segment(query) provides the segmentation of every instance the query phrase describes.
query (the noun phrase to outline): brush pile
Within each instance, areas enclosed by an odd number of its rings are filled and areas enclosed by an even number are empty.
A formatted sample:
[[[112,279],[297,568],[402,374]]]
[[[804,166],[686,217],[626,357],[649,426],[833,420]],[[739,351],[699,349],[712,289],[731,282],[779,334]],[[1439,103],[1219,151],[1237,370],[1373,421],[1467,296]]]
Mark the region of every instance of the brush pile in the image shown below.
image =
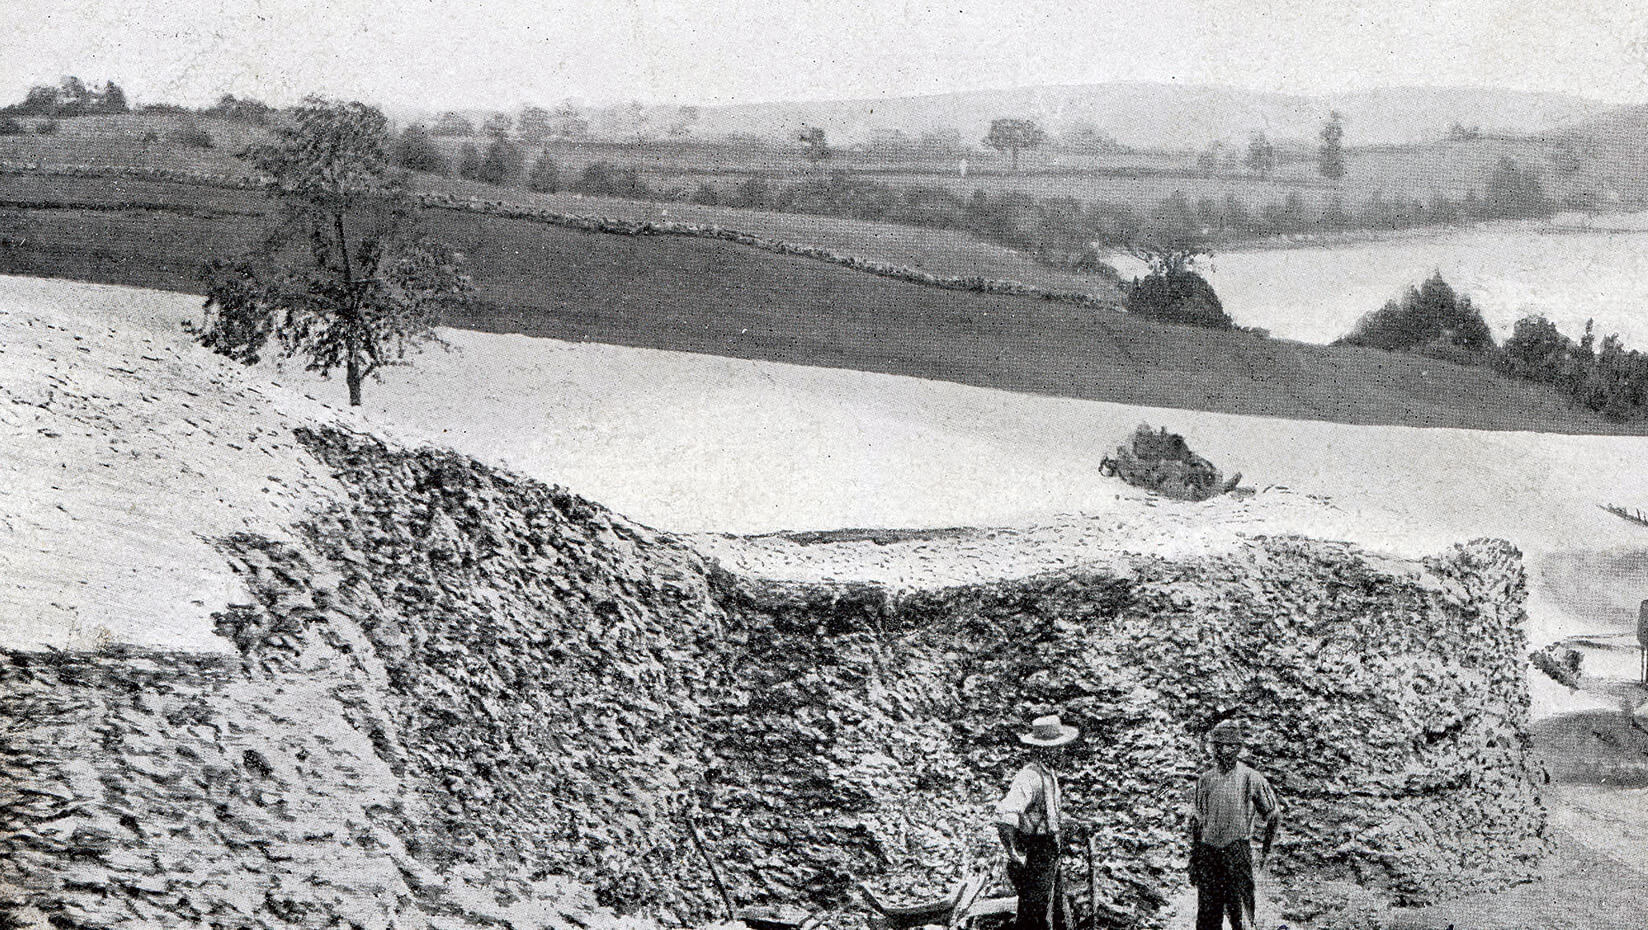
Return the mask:
[[[1168,432],[1165,427],[1158,431],[1142,423],[1135,431],[1129,443],[1119,446],[1113,456],[1106,457],[1100,464],[1101,474],[1118,477],[1127,483],[1176,500],[1201,501],[1233,490],[1241,480],[1239,473],[1227,480],[1211,462],[1191,451],[1182,436]]]

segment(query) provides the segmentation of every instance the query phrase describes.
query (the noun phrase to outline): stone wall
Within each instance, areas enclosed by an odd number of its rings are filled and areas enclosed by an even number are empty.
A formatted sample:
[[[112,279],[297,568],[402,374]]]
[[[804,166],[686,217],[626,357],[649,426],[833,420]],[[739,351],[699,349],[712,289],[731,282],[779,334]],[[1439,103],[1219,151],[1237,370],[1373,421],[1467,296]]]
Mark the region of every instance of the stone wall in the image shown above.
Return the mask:
[[[330,428],[298,436],[350,491],[350,506],[312,516],[299,547],[247,535],[219,541],[256,599],[218,616],[233,656],[7,654],[0,815],[0,918],[72,926],[206,926],[556,926],[612,920],[602,906],[672,924],[704,922],[722,906],[688,823],[696,824],[738,902],[849,908],[859,879],[893,893],[937,890],[995,855],[987,810],[1017,763],[1011,734],[1028,716],[1055,708],[1089,732],[1070,765],[1068,815],[1095,826],[1101,924],[1150,925],[1183,876],[1183,799],[1202,756],[1199,737],[1216,714],[1240,708],[1256,726],[1252,761],[1274,778],[1287,810],[1278,864],[1294,916],[1322,909],[1309,890],[1330,878],[1355,881],[1403,903],[1525,878],[1544,848],[1543,819],[1527,754],[1519,555],[1504,543],[1474,542],[1423,564],[1381,564],[1346,546],[1293,539],[1258,540],[1238,554],[1175,563],[1143,558],[1116,575],[1069,573],[934,591],[763,582],[731,576],[686,546],[568,493],[440,451],[409,452]]]

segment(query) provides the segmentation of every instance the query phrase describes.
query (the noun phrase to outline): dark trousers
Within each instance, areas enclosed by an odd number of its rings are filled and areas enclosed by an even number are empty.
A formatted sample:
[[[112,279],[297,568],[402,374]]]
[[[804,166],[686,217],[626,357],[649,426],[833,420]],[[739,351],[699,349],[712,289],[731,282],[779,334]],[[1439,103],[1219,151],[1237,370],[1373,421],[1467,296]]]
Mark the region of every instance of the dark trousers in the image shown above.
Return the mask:
[[[1198,890],[1197,930],[1220,930],[1223,918],[1228,916],[1231,930],[1251,930],[1254,925],[1255,896],[1250,841],[1241,840],[1219,848],[1198,843],[1192,854],[1196,857],[1195,880]]]
[[[1024,867],[1018,867],[1009,862],[1008,875],[1018,897],[1014,930],[1065,930],[1070,926],[1064,899],[1060,869],[1060,843],[1056,837],[1032,835],[1020,833],[1017,840],[1026,857]]]

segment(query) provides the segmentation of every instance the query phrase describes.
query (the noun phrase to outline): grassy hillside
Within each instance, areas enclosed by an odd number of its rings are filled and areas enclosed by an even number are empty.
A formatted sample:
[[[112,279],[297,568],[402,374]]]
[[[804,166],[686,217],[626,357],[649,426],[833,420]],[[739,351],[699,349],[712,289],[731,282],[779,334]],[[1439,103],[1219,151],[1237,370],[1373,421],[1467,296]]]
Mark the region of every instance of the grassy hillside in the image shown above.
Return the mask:
[[[1113,291],[1109,283],[1096,276],[1062,271],[1036,262],[1024,254],[959,231],[878,222],[687,203],[658,203],[607,197],[591,197],[568,193],[546,194],[497,187],[459,179],[420,175],[417,180],[419,189],[537,205],[558,211],[637,221],[666,220],[720,226],[774,239],[807,244],[952,277],[976,276],[1015,280],[1052,290],[1073,290],[1104,294]]]
[[[876,277],[809,259],[782,256],[717,241],[665,236],[623,237],[436,209],[426,216],[436,233],[469,253],[484,304],[454,324],[476,329],[899,374],[1010,390],[1150,405],[1358,423],[1586,432],[1633,432],[1576,409],[1548,389],[1418,357],[1268,340],[1242,334],[1158,325],[1122,314],[1028,300],[939,290]],[[255,194],[158,182],[24,178],[0,176],[0,199],[36,205],[0,215],[12,245],[0,249],[0,273],[42,275],[195,292],[200,262],[240,252],[260,233],[269,203]]]
[[[246,165],[233,156],[261,132],[242,122],[170,113],[134,113],[56,119],[56,131],[44,135],[35,131],[43,120],[32,117],[21,119],[28,132],[17,135],[0,135],[0,162],[19,162],[187,168],[231,174],[244,174]],[[212,140],[209,148],[179,143],[177,133],[184,128],[200,128]]]

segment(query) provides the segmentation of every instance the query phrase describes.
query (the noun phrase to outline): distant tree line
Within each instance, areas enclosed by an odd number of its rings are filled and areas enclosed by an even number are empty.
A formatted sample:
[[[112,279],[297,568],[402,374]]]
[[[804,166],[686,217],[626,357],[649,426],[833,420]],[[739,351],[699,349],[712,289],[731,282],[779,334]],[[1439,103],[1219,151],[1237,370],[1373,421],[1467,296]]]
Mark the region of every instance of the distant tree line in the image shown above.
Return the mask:
[[[130,108],[124,91],[111,80],[99,88],[88,85],[78,77],[66,76],[56,85],[37,85],[30,88],[23,101],[0,108],[0,115],[59,118],[89,115],[127,113]]]
[[[597,161],[574,173],[563,171],[545,148],[535,154],[513,137],[498,135],[483,147],[465,141],[453,165],[430,130],[415,125],[400,133],[393,156],[399,167],[504,186],[525,186],[535,191],[659,201],[678,201],[961,230],[1028,253],[1047,264],[1079,271],[1100,269],[1093,244],[1120,250],[1146,234],[1210,246],[1278,235],[1313,234],[1355,230],[1392,230],[1486,219],[1546,216],[1556,208],[1544,192],[1536,171],[1505,157],[1485,179],[1481,196],[1474,189],[1458,200],[1435,194],[1427,201],[1375,193],[1353,209],[1337,194],[1321,206],[1309,205],[1298,191],[1255,208],[1233,195],[1192,200],[1181,191],[1142,211],[1126,204],[1078,201],[1069,197],[1038,197],[1020,192],[975,190],[970,196],[943,187],[889,183],[839,171],[785,183],[756,173],[725,187],[706,182],[693,189],[651,184],[636,168]],[[804,146],[827,145],[820,134],[802,139]]]
[[[1513,378],[1549,384],[1579,404],[1610,419],[1623,422],[1648,416],[1648,355],[1625,347],[1617,334],[1604,337],[1598,345],[1590,320],[1577,341],[1560,332],[1553,322],[1539,314],[1518,319],[1508,340],[1496,346],[1490,329],[1468,296],[1457,293],[1438,273],[1362,319],[1337,344],[1419,353],[1465,365],[1485,366]]]

